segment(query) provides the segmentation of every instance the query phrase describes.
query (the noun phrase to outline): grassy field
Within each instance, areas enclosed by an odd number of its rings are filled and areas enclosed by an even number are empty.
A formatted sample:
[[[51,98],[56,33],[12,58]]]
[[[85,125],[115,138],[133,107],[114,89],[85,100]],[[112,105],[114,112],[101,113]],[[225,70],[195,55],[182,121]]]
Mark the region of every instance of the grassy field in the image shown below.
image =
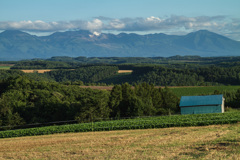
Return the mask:
[[[11,66],[1,66],[0,64],[0,69],[10,69]]]
[[[185,96],[203,95],[206,95],[213,94],[216,89],[222,93],[227,92],[236,92],[239,88],[240,90],[240,86],[169,86],[170,90],[172,90],[178,97]],[[88,88],[104,90],[112,90],[113,86],[80,86],[83,88]],[[163,86],[162,88],[164,88]]]
[[[13,66],[15,65],[13,64],[0,64],[0,69],[9,69]]]
[[[0,139],[0,159],[137,159],[135,160],[144,159],[224,159],[237,160],[240,156],[240,123],[235,124],[221,125],[215,125],[200,127],[181,127],[157,129],[132,130],[97,132],[74,133],[58,134],[51,135],[5,139]]]
[[[240,86],[204,86],[200,87],[170,87],[171,90],[179,97],[183,96],[187,96],[202,95],[213,94],[215,90],[217,90],[221,92],[221,93],[226,92],[236,92],[238,88],[239,90],[240,88]]]

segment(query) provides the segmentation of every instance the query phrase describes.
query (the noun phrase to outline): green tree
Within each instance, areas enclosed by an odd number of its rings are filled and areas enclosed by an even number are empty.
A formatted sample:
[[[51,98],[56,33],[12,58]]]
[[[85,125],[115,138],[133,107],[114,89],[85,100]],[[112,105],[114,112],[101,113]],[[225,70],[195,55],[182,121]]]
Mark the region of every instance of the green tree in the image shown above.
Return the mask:
[[[114,117],[119,118],[120,116],[120,111],[121,113],[119,106],[123,98],[122,95],[122,89],[121,85],[116,85],[112,88],[109,99],[109,103],[108,104],[111,110],[111,117]]]
[[[162,98],[162,105],[161,109],[162,107],[165,111],[164,115],[165,114],[168,113],[170,115],[179,111],[179,107],[178,106],[179,102],[179,98],[174,94],[173,94],[169,88],[165,87],[162,91],[161,100]]]

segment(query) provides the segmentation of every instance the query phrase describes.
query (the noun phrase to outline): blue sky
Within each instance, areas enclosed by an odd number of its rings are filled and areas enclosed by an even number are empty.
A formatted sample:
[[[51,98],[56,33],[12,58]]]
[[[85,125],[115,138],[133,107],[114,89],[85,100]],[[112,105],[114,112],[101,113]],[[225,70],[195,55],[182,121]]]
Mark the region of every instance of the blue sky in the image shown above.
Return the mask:
[[[47,34],[58,31],[85,29],[97,33],[105,32],[110,33],[119,33],[121,32],[145,34],[150,33],[158,33],[175,34],[179,35],[202,29],[206,29],[226,36],[236,40],[240,40],[240,0],[0,0],[0,30],[16,29],[36,33],[40,35]]]

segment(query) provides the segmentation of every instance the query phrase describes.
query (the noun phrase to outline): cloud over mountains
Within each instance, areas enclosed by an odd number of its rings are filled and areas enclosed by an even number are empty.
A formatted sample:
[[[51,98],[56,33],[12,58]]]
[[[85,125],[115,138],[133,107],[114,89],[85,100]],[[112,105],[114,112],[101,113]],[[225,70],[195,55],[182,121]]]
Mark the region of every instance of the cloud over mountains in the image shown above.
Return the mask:
[[[20,21],[16,22],[12,21],[0,21],[0,30],[21,30],[33,32],[51,32],[71,30],[88,30],[94,32],[110,31],[119,32],[123,31],[128,32],[162,32],[170,34],[175,34],[186,33],[199,30],[201,29],[205,29],[216,32],[229,37],[236,40],[240,40],[240,20],[227,17],[228,16],[205,16],[191,17],[181,16],[171,15],[173,16],[163,18],[153,16],[145,18],[141,17],[135,18],[125,18],[117,19],[106,17],[94,17],[91,21],[81,20],[68,21],[46,22],[40,20],[34,21]]]

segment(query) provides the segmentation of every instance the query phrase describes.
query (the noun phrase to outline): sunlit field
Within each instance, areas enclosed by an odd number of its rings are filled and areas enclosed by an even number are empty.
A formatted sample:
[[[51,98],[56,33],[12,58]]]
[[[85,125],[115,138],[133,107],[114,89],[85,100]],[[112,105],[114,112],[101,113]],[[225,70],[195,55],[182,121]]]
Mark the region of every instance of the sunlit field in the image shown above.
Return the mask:
[[[240,156],[240,123],[235,124],[221,125],[216,125],[200,127],[182,127],[158,129],[131,130],[115,131],[94,132],[76,133],[58,134],[41,136],[14,138],[0,139],[0,159],[137,159],[216,159],[233,159],[237,160]]]

